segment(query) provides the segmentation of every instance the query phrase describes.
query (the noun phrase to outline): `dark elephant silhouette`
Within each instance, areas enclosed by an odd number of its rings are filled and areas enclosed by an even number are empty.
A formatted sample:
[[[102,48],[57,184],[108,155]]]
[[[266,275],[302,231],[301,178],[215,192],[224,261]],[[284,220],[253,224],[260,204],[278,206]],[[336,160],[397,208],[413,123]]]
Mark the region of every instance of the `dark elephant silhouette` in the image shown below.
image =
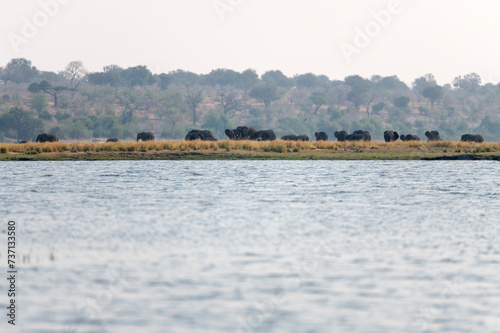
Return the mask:
[[[420,141],[420,137],[417,135],[413,135],[407,134],[409,135],[401,135],[400,137],[402,141]]]
[[[120,140],[117,138],[109,138],[105,141],[108,142],[117,142]]]
[[[344,130],[340,131],[335,131],[334,135],[337,139],[337,141],[346,141],[346,139],[348,135],[348,133]]]
[[[306,135],[299,135],[298,137],[298,141],[302,141],[309,142],[310,140],[310,138]]]
[[[274,131],[269,129],[270,130],[265,130],[257,131],[251,138],[251,140],[264,141],[271,141],[276,140],[276,135]]]
[[[36,142],[42,142],[40,143],[47,142],[58,142],[59,140],[58,136],[54,134],[46,133],[42,133],[44,134],[39,134],[36,139]]]
[[[139,140],[146,141],[154,141],[155,139],[155,138],[152,132],[142,132],[137,134],[137,143]]]
[[[478,134],[465,134],[461,136],[461,141],[468,142],[475,142],[480,143],[484,142],[484,139],[482,135]]]
[[[298,136],[293,134],[289,135],[286,135],[282,137],[281,136],[281,140],[290,141],[298,141]]]
[[[440,135],[438,131],[427,131],[426,130],[425,135],[428,139],[428,141],[439,141],[441,140]]]
[[[324,132],[315,132],[315,135],[316,141],[328,141],[328,134]]]
[[[254,127],[240,126],[235,129],[226,129],[225,132],[229,139],[236,140],[248,140],[252,138],[258,130]]]
[[[356,131],[346,137],[346,141],[371,141],[371,134],[367,131],[358,130]]]
[[[238,130],[240,134],[240,139],[243,140],[247,140],[254,136],[258,131],[255,127],[240,126],[235,129]]]
[[[185,140],[188,141],[200,140],[205,141],[217,141],[214,136],[214,135],[211,131],[207,130],[192,130],[185,136]]]
[[[292,134],[290,135],[286,135],[282,137],[281,136],[281,140],[290,141],[310,141],[308,136],[306,135],[296,135]]]
[[[399,137],[399,134],[397,132],[393,131],[385,131],[384,134],[384,138],[385,142],[397,141]]]
[[[240,138],[240,134],[238,130],[234,129],[226,129],[225,132],[229,139],[234,140],[239,140]]]

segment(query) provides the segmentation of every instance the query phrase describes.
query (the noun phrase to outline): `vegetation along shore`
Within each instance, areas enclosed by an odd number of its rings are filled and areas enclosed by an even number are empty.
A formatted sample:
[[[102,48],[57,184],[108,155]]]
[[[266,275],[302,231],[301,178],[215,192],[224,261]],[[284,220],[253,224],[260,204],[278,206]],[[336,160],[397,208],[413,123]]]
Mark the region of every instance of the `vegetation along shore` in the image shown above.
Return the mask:
[[[52,161],[75,160],[409,160],[429,160],[438,159],[461,160],[500,160],[500,142],[488,142],[484,143],[443,141],[430,142],[416,141],[404,142],[400,141],[394,142],[359,141],[353,142],[321,141],[311,142],[278,140],[269,142],[244,140],[204,141],[199,140],[189,141],[168,140],[139,142],[130,141],[101,143],[81,142],[68,143],[62,142],[28,143],[23,144],[5,143],[0,143],[0,161]]]

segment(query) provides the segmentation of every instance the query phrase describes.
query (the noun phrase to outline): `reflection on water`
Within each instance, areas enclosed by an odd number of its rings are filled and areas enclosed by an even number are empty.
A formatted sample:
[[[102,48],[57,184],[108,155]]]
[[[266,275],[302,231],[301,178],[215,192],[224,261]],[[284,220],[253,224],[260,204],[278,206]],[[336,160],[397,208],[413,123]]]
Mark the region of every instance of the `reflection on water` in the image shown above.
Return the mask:
[[[500,248],[498,244],[500,207],[500,166],[499,162],[251,161],[114,161],[110,162],[0,162],[0,213],[4,221],[0,228],[4,234],[7,218],[17,221],[20,265],[19,328],[24,332],[78,331],[83,332],[440,332],[497,332],[499,326]],[[7,260],[2,247],[0,260]]]

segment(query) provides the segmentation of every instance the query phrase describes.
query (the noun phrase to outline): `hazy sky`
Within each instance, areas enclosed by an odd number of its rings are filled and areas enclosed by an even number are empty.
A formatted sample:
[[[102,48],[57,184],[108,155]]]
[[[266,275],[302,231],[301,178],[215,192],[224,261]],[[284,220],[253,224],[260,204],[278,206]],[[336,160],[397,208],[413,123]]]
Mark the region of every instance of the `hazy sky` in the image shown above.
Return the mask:
[[[61,71],[70,61],[81,60],[90,71],[99,71],[106,65],[117,64],[123,67],[146,65],[155,73],[181,69],[203,74],[217,68],[228,68],[241,71],[251,67],[261,74],[268,70],[280,69],[288,76],[310,72],[326,75],[333,79],[343,79],[346,75],[358,74],[364,77],[374,75],[397,75],[407,83],[426,73],[433,73],[440,84],[449,83],[456,76],[476,72],[483,78],[483,82],[500,82],[500,0],[463,1],[459,0],[254,0],[147,0],[143,1],[123,0],[0,0],[0,66],[4,66],[11,58],[25,57],[41,70]]]

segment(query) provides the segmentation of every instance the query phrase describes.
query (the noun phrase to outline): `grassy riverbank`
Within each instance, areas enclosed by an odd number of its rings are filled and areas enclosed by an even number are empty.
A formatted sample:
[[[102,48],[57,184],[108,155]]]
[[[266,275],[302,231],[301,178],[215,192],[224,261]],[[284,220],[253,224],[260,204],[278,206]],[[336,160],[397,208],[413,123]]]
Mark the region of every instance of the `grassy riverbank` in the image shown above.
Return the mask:
[[[500,159],[500,142],[472,143],[443,141],[437,142],[331,142],[298,142],[277,140],[272,142],[240,141],[218,141],[214,142],[188,141],[171,141],[100,143],[79,142],[73,143],[38,143],[16,144],[0,143],[0,161],[39,160],[237,160],[244,159],[267,160],[307,160],[311,159],[324,160],[414,160],[443,158],[448,159]]]

